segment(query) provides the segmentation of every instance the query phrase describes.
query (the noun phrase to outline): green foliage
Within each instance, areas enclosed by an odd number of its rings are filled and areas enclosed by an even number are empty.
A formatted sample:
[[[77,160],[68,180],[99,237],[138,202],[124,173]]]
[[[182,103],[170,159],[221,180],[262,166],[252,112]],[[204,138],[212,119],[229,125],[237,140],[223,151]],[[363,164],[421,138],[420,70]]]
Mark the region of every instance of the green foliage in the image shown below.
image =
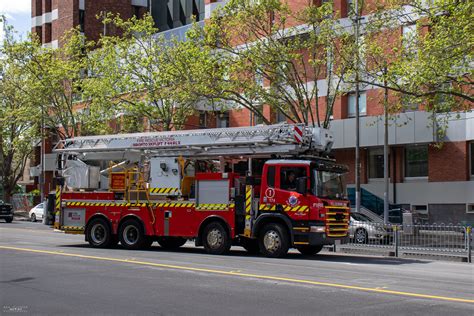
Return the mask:
[[[119,113],[134,117],[143,123],[143,117],[147,119],[152,129],[161,130],[182,129],[188,117],[194,113],[197,103],[196,98],[191,98],[181,81],[182,76],[180,70],[186,68],[186,64],[176,65],[184,60],[178,57],[183,54],[182,49],[185,46],[176,39],[167,40],[162,36],[156,34],[152,17],[147,14],[142,20],[134,17],[129,20],[124,20],[118,16],[109,15],[102,21],[106,24],[111,24],[121,31],[121,36],[105,36],[101,38],[98,44],[100,48],[90,55],[93,75],[87,83],[87,90],[91,91],[95,89],[102,92],[103,97],[100,102],[107,103]],[[96,91],[93,95],[99,95]],[[99,102],[96,97],[95,102]]]
[[[28,160],[31,156],[34,142],[36,141],[38,136],[40,116],[37,107],[39,103],[39,99],[31,98],[28,92],[35,83],[28,75],[25,69],[25,65],[29,62],[29,56],[27,50],[24,50],[25,45],[14,40],[12,35],[13,31],[10,27],[7,31],[7,35],[0,50],[0,78],[0,179],[3,188],[4,200],[9,201],[11,196],[14,192],[18,182],[21,178]]]
[[[434,113],[458,111],[465,111],[470,109],[474,100],[472,93],[474,27],[472,23],[474,12],[474,5],[472,1],[454,1],[436,0],[427,5],[427,1],[415,0],[410,2],[402,1],[389,1],[386,6],[380,7],[378,11],[366,26],[367,34],[375,34],[388,31],[396,32],[403,26],[412,25],[413,33],[402,34],[395,42],[385,40],[374,35],[375,40],[368,45],[367,66],[363,82],[381,87],[386,87],[393,92],[398,93],[405,103],[414,103],[423,104],[426,110]],[[392,111],[396,112],[403,109],[403,104],[391,104]],[[406,14],[406,7],[411,9],[412,14]]]
[[[327,126],[334,102],[335,97],[339,92],[342,75],[346,68],[327,56],[333,56],[337,50],[336,40],[345,37],[343,30],[333,16],[331,5],[310,6],[299,12],[292,12],[285,2],[277,0],[252,1],[248,0],[230,1],[215,12],[203,29],[194,28],[188,35],[200,49],[196,54],[201,68],[194,73],[194,84],[191,88],[196,95],[212,101],[222,107],[244,107],[262,119],[264,123],[269,123],[269,119],[263,116],[261,104],[269,105],[273,113],[282,112],[289,121]],[[323,78],[328,78],[327,91],[320,91],[316,81]],[[323,92],[329,97],[323,105],[318,97]],[[324,120],[320,120],[320,108],[327,114]],[[293,25],[307,25],[304,30]]]

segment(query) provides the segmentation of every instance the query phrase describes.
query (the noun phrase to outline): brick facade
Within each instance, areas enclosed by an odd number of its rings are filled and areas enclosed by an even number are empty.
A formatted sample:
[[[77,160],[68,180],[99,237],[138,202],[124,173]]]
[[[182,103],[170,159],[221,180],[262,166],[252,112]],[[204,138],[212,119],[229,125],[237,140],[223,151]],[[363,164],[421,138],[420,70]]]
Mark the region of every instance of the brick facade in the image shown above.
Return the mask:
[[[42,44],[48,45],[56,42],[58,46],[62,45],[62,39],[65,33],[74,28],[80,25],[80,0],[32,0],[32,18],[38,25],[32,25],[32,33],[37,34]],[[97,41],[104,30],[109,35],[118,35],[117,30],[111,28],[105,29],[101,21],[97,17],[106,12],[110,12],[115,14],[119,14],[122,18],[127,19],[137,12],[141,16],[147,12],[147,7],[139,7],[135,8],[132,4],[131,0],[112,0],[90,1],[84,0],[84,20],[83,31],[86,37],[91,40]],[[50,16],[50,20],[44,18]]]
[[[442,148],[440,149],[430,146],[429,151],[428,165],[429,171],[429,181],[435,182],[440,181],[465,181],[469,180],[469,142],[448,142],[443,144]]]
[[[469,142],[446,142],[441,150],[430,145],[428,152],[428,182],[442,182],[465,181],[469,180]],[[33,27],[32,32],[39,34],[44,44],[59,39],[68,29],[79,25],[79,0],[32,0],[32,17],[36,17],[56,9],[58,10],[58,18],[46,23]],[[89,39],[97,40],[104,31],[103,23],[95,17],[105,11],[120,14],[122,18],[130,18],[136,11],[131,4],[131,0],[85,0],[84,33]],[[404,146],[391,146],[390,163],[391,182],[404,183],[405,155]],[[380,88],[376,90],[367,90],[366,95],[367,107],[366,116],[375,116],[383,114],[383,92]],[[347,178],[349,185],[354,183],[355,156],[353,148],[337,149],[333,153],[338,162],[348,165],[350,169]],[[229,116],[229,127],[248,126],[255,123],[249,110],[245,109],[231,110]],[[333,110],[333,120],[348,119],[348,95],[341,95],[336,98]],[[361,148],[360,154],[361,162],[361,184],[368,183],[368,152],[367,148]],[[334,0],[334,11],[337,17],[346,17],[348,13],[347,0]],[[301,10],[309,4],[320,4],[321,0],[290,0],[289,4],[291,9],[295,11]],[[263,109],[265,117],[272,122],[276,122],[277,114],[266,105]],[[190,118],[185,124],[187,129],[200,127],[199,115]],[[386,38],[395,45],[400,38],[401,32],[401,27]],[[216,126],[216,117],[209,113],[207,117],[206,127],[212,128]],[[320,119],[324,119],[326,112],[325,106],[321,106],[319,115]],[[396,94],[391,93],[389,97],[389,103],[398,102]],[[205,5],[212,5],[220,0],[205,0]],[[325,105],[327,97],[320,97],[319,103]],[[117,31],[109,28],[105,31],[109,35]],[[146,13],[146,8],[140,8],[140,14]],[[373,4],[378,1],[368,1]]]

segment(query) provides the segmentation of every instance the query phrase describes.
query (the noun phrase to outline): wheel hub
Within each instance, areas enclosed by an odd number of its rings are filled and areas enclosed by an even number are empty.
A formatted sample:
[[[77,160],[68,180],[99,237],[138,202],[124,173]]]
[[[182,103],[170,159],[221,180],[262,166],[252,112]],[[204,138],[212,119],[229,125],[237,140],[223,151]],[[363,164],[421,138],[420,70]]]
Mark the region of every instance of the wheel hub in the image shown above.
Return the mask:
[[[207,241],[208,245],[212,248],[217,248],[221,245],[223,241],[223,237],[221,232],[217,229],[212,229],[207,236]]]
[[[365,242],[366,236],[365,237],[365,232],[364,232],[360,230],[358,232],[357,230],[356,236],[356,240],[358,243],[362,243]]]
[[[136,243],[138,239],[138,230],[133,226],[128,226],[124,229],[123,234],[123,238],[126,243],[130,245],[132,245]]]
[[[105,231],[105,227],[101,224],[97,224],[93,226],[91,230],[91,237],[94,243],[99,244],[103,243],[105,239],[106,234]]]
[[[267,251],[273,252],[279,249],[281,244],[281,239],[278,233],[274,231],[269,231],[265,234],[263,242],[265,247]]]

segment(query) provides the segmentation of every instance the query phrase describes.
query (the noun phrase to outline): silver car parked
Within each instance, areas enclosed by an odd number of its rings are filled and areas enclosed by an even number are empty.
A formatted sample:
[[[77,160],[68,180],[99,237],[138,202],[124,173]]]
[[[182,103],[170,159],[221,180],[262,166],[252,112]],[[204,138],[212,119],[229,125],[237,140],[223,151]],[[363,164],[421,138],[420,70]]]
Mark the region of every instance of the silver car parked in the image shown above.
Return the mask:
[[[387,243],[390,241],[391,233],[391,229],[387,227],[381,222],[377,222],[365,215],[360,213],[351,213],[351,216],[349,226],[349,232],[351,240],[355,243],[364,244],[371,242],[382,242]]]

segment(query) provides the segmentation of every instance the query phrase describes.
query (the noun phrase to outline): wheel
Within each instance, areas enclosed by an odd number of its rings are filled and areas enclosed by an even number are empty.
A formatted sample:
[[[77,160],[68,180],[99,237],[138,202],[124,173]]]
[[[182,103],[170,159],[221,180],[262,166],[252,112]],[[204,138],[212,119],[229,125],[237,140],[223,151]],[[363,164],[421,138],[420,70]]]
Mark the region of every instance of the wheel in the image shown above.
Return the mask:
[[[358,228],[360,229],[357,229],[354,235],[354,242],[360,244],[364,244],[368,242],[368,235],[366,230],[362,228]]]
[[[11,223],[13,220],[13,216],[5,219],[6,223]]]
[[[36,220],[36,216],[35,213],[32,213],[30,218],[31,220],[31,222],[36,222],[37,218]]]
[[[318,253],[322,250],[323,246],[323,245],[312,246],[310,245],[302,245],[297,247],[296,247],[299,252],[304,255],[314,255]]]
[[[276,258],[279,257],[283,257],[287,254],[289,247],[290,242],[288,234],[285,228],[280,224],[272,223],[264,226],[259,236],[259,244],[260,250],[264,256]]]
[[[165,249],[171,249],[169,250],[177,249],[185,244],[187,240],[185,238],[177,237],[162,237],[161,239],[160,237],[157,241],[160,246]]]
[[[240,240],[240,244],[248,253],[253,254],[258,254],[260,251],[258,240],[255,239],[243,238]]]
[[[203,238],[203,246],[207,253],[212,254],[220,255],[228,252],[231,246],[231,240],[226,228],[222,224],[218,222],[213,222],[208,224],[203,231],[202,240]]]
[[[110,227],[108,223],[105,219],[101,218],[97,218],[90,221],[87,226],[86,231],[86,236],[89,243],[92,247],[97,248],[106,248],[114,246],[116,243],[116,238],[112,235]]]
[[[119,236],[120,242],[124,248],[133,250],[146,248],[146,247],[151,245],[152,240],[146,236],[143,228],[141,224],[138,220],[134,219],[129,219],[124,221],[120,227],[119,232]]]

